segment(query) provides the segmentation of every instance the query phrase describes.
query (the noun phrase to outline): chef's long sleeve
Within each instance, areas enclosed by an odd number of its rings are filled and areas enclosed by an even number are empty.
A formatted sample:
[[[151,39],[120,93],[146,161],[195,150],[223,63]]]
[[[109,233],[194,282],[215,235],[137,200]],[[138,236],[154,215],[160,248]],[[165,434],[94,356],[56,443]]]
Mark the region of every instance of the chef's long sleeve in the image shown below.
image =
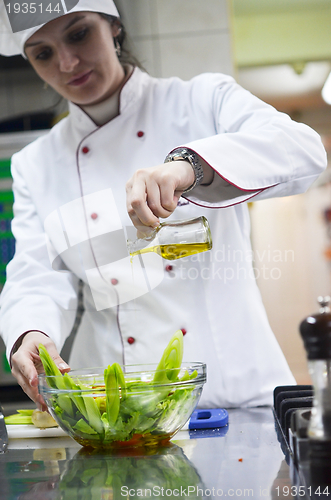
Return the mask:
[[[0,323],[1,333],[7,348],[7,357],[9,358],[12,348],[18,338],[27,331],[34,330],[45,332],[55,343],[59,351],[66,337],[70,334],[76,316],[78,279],[72,272],[57,272],[52,269],[46,243],[46,236],[41,222],[19,169],[13,159],[12,164],[15,197],[14,208],[14,219],[12,225],[12,231],[16,241],[16,250],[14,259],[7,265],[7,280],[1,295],[0,304]]]
[[[196,152],[216,172],[211,186],[199,186],[184,196],[192,201],[204,206],[225,207],[244,201],[296,194],[303,192],[309,187],[325,168],[327,164],[326,154],[320,136],[307,125],[293,121],[289,116],[276,110],[236,84],[231,77],[226,77],[215,74],[200,75],[191,88],[191,101],[199,104],[194,106],[196,120],[205,120],[211,113],[214,118],[215,135],[182,144]],[[206,92],[209,86],[210,91]]]

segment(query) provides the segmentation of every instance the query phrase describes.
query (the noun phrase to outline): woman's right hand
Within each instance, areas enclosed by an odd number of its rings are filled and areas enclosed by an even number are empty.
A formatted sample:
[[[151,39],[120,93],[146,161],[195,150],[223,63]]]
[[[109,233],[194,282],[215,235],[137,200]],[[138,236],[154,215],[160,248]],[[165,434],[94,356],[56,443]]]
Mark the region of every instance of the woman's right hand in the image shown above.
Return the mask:
[[[13,355],[11,360],[12,364],[12,373],[24,391],[37,405],[39,409],[45,411],[47,408],[43,399],[38,390],[38,374],[44,372],[43,366],[40,359],[38,348],[39,344],[43,344],[62,373],[70,371],[70,368],[60,356],[53,341],[47,336],[40,332],[32,331],[24,335],[21,345]]]

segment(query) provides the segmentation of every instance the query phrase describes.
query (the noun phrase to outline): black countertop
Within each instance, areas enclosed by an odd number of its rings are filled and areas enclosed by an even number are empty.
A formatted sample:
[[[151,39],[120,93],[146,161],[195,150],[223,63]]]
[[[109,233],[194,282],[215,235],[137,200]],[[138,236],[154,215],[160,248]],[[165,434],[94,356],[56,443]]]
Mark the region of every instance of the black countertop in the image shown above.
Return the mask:
[[[208,431],[181,431],[173,439],[170,446],[157,450],[125,450],[120,453],[87,452],[69,437],[30,439],[13,439],[9,441],[8,451],[0,457],[0,499],[9,500],[37,500],[84,499],[113,500],[158,497],[219,498],[281,499],[294,497],[294,488],[298,481],[287,450],[278,441],[272,409],[266,407],[250,409],[229,409],[229,425],[224,428]],[[299,498],[309,498],[301,488]]]

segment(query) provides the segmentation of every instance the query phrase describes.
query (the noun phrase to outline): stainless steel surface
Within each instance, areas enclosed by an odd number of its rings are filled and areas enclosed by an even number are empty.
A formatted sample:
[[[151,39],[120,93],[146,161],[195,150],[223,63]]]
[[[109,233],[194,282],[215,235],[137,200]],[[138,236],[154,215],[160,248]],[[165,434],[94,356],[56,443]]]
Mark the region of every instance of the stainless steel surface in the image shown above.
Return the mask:
[[[54,500],[67,499],[74,500],[79,498],[105,500],[126,498],[128,500],[147,497],[229,498],[274,499],[291,498],[291,476],[296,485],[295,471],[287,464],[277,438],[272,410],[267,408],[229,410],[229,426],[218,430],[181,432],[174,438],[172,446],[155,453],[126,450],[119,454],[86,453],[79,445],[69,438],[22,439],[10,440],[7,453],[0,456],[0,498],[5,500],[50,499]]]
[[[8,436],[6,426],[2,409],[0,404],[0,454],[2,454],[6,452],[8,445]]]

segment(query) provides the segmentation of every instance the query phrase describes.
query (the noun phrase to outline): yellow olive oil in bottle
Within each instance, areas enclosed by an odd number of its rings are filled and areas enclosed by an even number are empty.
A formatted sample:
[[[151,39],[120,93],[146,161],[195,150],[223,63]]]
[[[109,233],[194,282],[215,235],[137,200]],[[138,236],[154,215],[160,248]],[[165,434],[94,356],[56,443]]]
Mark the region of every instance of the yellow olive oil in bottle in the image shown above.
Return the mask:
[[[153,252],[168,260],[175,260],[212,249],[212,239],[209,224],[206,217],[202,216],[197,218],[186,220],[161,223],[153,232],[151,236],[138,240],[129,246],[129,249],[131,257],[142,254]]]

